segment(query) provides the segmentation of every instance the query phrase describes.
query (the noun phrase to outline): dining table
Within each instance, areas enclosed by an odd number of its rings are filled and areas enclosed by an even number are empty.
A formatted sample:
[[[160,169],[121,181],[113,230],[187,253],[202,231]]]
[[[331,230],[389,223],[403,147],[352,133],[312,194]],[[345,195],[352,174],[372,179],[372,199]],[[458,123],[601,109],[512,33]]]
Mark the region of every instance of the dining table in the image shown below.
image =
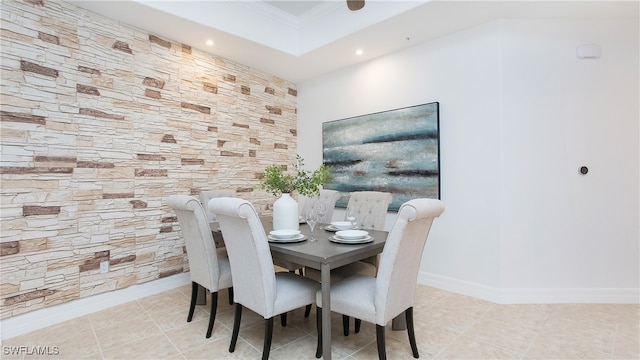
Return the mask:
[[[327,310],[331,308],[330,289],[330,273],[332,269],[374,256],[382,252],[388,232],[379,230],[366,230],[372,238],[370,242],[356,244],[352,243],[337,243],[330,240],[335,232],[326,230],[329,224],[317,224],[312,235],[309,224],[301,223],[299,229],[306,239],[296,242],[282,242],[270,241],[270,248],[273,258],[280,259],[319,270],[321,279],[321,289],[322,307]],[[323,359],[331,359],[331,311],[322,311],[322,321]],[[216,223],[210,223],[217,246],[221,245],[222,239],[219,227]],[[261,217],[262,224],[267,235],[273,228],[272,217]]]

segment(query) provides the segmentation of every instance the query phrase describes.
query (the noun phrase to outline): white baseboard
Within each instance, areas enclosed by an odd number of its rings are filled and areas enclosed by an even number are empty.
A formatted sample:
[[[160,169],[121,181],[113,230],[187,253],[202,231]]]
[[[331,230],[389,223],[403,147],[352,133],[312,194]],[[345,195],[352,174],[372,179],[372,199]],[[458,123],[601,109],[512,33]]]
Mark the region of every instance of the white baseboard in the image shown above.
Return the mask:
[[[124,289],[108,292],[58,305],[37,310],[9,318],[0,321],[0,331],[1,339],[4,340],[75,318],[99,311],[118,305],[186,285],[191,283],[190,274],[187,272],[137,285],[130,286]]]
[[[425,272],[420,272],[418,276],[418,283],[464,295],[478,298],[500,304],[539,304],[562,303],[597,303],[620,304],[640,304],[640,288],[496,288]]]
[[[496,303],[499,303],[499,289],[457,279],[420,271],[419,273],[417,282],[420,284],[429,286],[444,290],[489,301]]]

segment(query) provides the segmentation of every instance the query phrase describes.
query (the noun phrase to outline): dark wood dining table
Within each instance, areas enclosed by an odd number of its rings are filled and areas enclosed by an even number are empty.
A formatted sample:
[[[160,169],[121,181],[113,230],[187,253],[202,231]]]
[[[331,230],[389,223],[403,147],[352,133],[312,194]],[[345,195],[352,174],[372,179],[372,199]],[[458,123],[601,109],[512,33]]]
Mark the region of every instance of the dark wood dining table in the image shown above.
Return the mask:
[[[321,274],[321,281],[322,307],[330,310],[330,270],[338,267],[377,255],[382,252],[388,233],[387,231],[367,230],[373,241],[362,244],[346,244],[336,243],[329,240],[334,233],[324,229],[327,224],[317,224],[314,230],[315,241],[311,241],[311,228],[306,224],[300,224],[300,230],[308,239],[300,242],[286,243],[270,242],[270,248],[273,257],[319,270]],[[331,311],[322,311],[323,359],[331,359]],[[267,234],[273,229],[272,217],[261,217],[262,224]],[[222,240],[221,233],[215,224],[210,224],[218,247]]]

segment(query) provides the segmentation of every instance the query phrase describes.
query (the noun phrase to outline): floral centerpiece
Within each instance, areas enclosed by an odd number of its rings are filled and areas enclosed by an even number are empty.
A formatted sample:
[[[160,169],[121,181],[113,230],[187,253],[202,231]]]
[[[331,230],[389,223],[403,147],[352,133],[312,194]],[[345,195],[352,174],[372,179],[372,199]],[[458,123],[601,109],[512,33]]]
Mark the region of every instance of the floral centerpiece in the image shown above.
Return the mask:
[[[298,215],[298,205],[296,201],[290,197],[291,193],[296,192],[300,195],[311,197],[318,195],[321,186],[331,180],[331,167],[323,164],[318,169],[311,171],[303,169],[304,163],[303,158],[297,154],[293,173],[285,173],[282,166],[272,165],[266,168],[260,179],[259,188],[280,197],[274,204],[273,209],[273,214],[274,230],[285,229],[298,229],[299,222]]]

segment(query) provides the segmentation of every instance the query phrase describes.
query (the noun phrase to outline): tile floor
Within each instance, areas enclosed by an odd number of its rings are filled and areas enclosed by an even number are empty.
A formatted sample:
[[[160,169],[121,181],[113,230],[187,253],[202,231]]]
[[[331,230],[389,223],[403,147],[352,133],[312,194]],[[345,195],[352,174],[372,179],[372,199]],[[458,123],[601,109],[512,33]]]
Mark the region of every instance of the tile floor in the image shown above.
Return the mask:
[[[568,304],[546,305],[501,305],[425,286],[418,285],[414,311],[416,334],[421,359],[640,359],[640,305]],[[263,339],[263,320],[258,316],[245,309],[236,352],[228,353],[233,321],[233,309],[229,304],[226,290],[221,293],[214,332],[211,338],[205,339],[209,305],[198,306],[192,322],[186,323],[191,286],[184,286],[3,341],[3,359],[260,359]],[[271,359],[314,359],[316,339],[315,316],[304,317],[302,309],[290,313],[286,328],[275,320]],[[374,325],[363,322],[361,332],[344,337],[341,333],[341,317],[334,313],[333,327],[333,359],[377,359]],[[413,359],[405,331],[393,331],[387,328],[387,354],[389,359]],[[7,346],[47,347],[52,352],[58,351],[58,355],[6,355]]]

